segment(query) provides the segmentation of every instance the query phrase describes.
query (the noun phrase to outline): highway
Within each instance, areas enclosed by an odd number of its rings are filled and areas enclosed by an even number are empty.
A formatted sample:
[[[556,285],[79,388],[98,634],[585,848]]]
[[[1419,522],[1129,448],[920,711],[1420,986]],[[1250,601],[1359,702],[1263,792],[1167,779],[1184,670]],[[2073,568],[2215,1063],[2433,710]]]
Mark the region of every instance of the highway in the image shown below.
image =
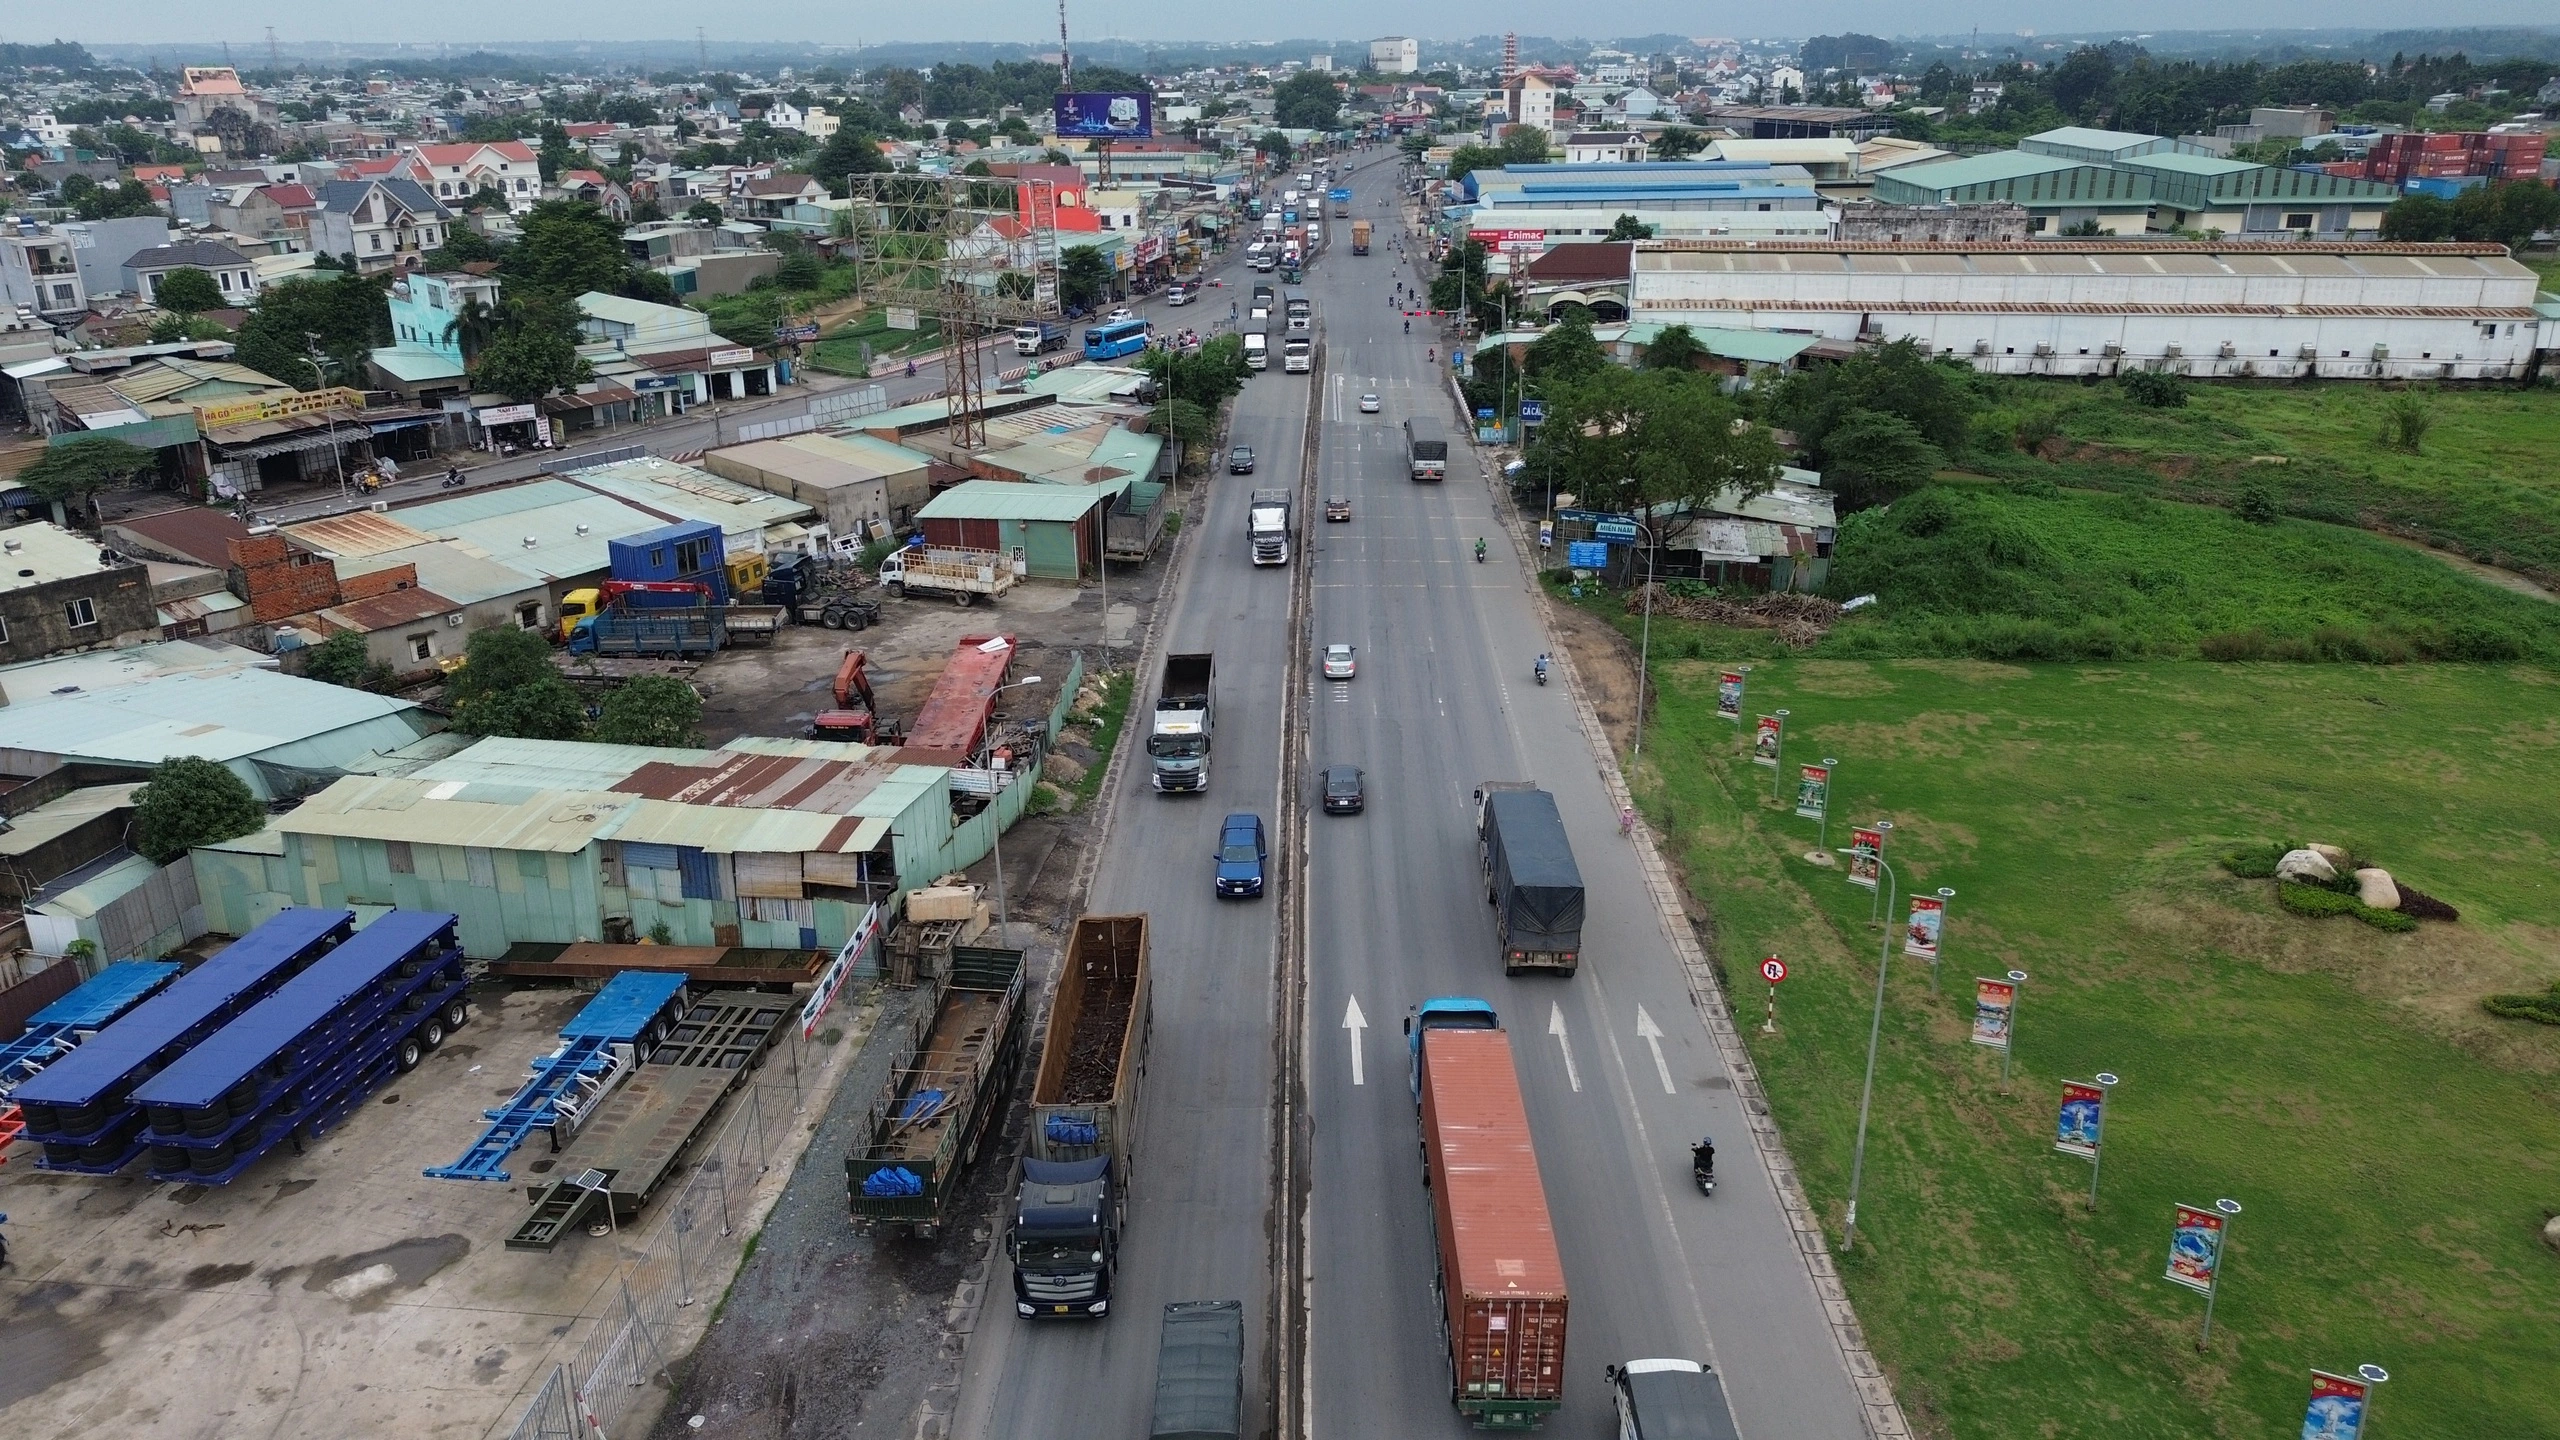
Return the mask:
[[[1117,1319],[1091,1326],[1029,1325],[1010,1316],[1010,1279],[999,1263],[966,1358],[954,1433],[972,1440],[1095,1440],[1144,1433],[1152,1392],[1157,1307],[1174,1298],[1243,1298],[1250,1318],[1249,1414],[1271,1401],[1258,1359],[1274,1316],[1269,1227],[1277,1222],[1272,1097],[1276,905],[1302,906],[1308,996],[1299,1026],[1312,1140],[1304,1431],[1316,1437],[1460,1435],[1433,1298],[1434,1242],[1399,1022],[1425,996],[1469,993],[1494,1002],[1508,1025],[1572,1300],[1565,1407],[1546,1433],[1589,1437],[1611,1428],[1601,1368],[1633,1356],[1690,1356],[1719,1366],[1747,1437],[1860,1437],[1863,1411],[1777,1200],[1562,684],[1534,685],[1530,662],[1553,643],[1471,449],[1454,442],[1446,484],[1407,479],[1400,422],[1417,411],[1457,422],[1452,395],[1423,357],[1437,327],[1405,332],[1387,297],[1398,270],[1393,162],[1364,155],[1353,213],[1379,225],[1374,255],[1353,257],[1344,220],[1308,278],[1326,358],[1320,394],[1276,369],[1253,380],[1238,404],[1233,439],[1258,451],[1261,474],[1213,481],[1204,532],[1189,537],[1162,641],[1151,650],[1215,650],[1220,714],[1206,799],[1149,794],[1141,755],[1130,754],[1088,909],[1150,911],[1154,924],[1155,1025]],[[1534,779],[1557,796],[1590,894],[1583,967],[1575,978],[1503,978],[1475,857],[1470,790],[1483,779]],[[1223,813],[1252,808],[1277,821],[1282,744],[1301,746],[1305,770],[1346,762],[1368,772],[1368,813],[1299,821],[1309,867],[1299,893],[1240,903],[1212,898],[1208,852]],[[1286,571],[1248,565],[1241,518],[1246,489],[1297,480],[1309,401],[1321,404],[1315,494],[1351,497],[1349,524],[1304,523],[1309,542]],[[1289,580],[1303,564],[1311,591],[1310,642],[1357,645],[1358,679],[1328,684],[1288,642]],[[1719,1137],[1721,1188],[1707,1200],[1688,1182],[1686,1145],[1701,1132]],[[1304,734],[1280,734],[1283,692],[1306,695]],[[1383,397],[1380,415],[1358,413],[1366,392]]]

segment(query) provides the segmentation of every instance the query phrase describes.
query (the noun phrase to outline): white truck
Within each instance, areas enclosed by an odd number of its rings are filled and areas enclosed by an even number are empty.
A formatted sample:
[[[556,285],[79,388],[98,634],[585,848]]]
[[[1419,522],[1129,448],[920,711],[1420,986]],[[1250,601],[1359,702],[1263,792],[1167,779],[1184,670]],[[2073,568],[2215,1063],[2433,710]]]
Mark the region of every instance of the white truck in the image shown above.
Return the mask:
[[[1208,779],[1208,761],[1214,725],[1213,654],[1202,652],[1167,655],[1147,746],[1153,761],[1153,788],[1160,792],[1205,791]]]
[[[1297,334],[1286,337],[1283,344],[1283,373],[1311,373],[1312,344],[1310,335]]]
[[[1268,335],[1262,328],[1251,328],[1242,333],[1244,359],[1249,369],[1256,371],[1268,370],[1270,361],[1270,349]]]
[[[1270,488],[1253,490],[1248,507],[1248,529],[1252,563],[1257,566],[1288,564],[1290,556],[1292,496],[1288,489]]]
[[[997,551],[907,548],[893,551],[881,561],[878,579],[889,595],[946,595],[958,606],[975,605],[980,598],[993,599],[1011,589],[1016,580],[1009,559]]]

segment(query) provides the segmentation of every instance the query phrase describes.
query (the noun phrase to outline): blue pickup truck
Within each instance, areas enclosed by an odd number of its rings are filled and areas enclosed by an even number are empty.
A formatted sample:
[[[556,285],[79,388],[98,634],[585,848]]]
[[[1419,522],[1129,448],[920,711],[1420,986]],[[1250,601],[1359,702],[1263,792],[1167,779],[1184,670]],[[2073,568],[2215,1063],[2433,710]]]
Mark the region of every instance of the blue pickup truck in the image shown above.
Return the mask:
[[[1263,824],[1259,816],[1249,812],[1235,812],[1225,818],[1215,852],[1215,893],[1220,897],[1257,897],[1264,893],[1267,846]]]

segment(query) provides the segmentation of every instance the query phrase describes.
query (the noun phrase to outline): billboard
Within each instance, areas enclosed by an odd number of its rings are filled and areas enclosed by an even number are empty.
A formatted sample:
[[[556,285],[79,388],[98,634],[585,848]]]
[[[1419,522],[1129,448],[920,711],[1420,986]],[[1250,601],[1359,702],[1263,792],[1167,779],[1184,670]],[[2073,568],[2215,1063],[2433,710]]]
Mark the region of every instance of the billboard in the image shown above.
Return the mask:
[[[1873,890],[1877,889],[1880,883],[1881,855],[1884,833],[1881,828],[1857,828],[1852,831],[1853,843],[1846,876],[1849,883]]]
[[[2105,1090],[2102,1086],[2080,1082],[2065,1082],[2058,1114],[2056,1149],[2062,1153],[2093,1159],[2098,1155],[2102,1136]]]
[[[1468,231],[1468,238],[1494,254],[1542,253],[1546,247],[1546,231],[1542,229],[1486,229]]]
[[[1904,954],[1935,963],[1939,958],[1945,906],[1943,900],[1933,897],[1912,897],[1904,947]],[[1804,813],[1800,803],[1798,814]]]
[[[2211,1293],[2216,1282],[2225,1228],[2225,1217],[2215,1210],[2176,1204],[2170,1261],[2165,1278],[2203,1293]]]
[[[1062,92],[1055,96],[1055,132],[1058,138],[1113,139],[1152,137],[1152,95],[1145,92]]]
[[[2301,1434],[2303,1440],[2357,1440],[2362,1433],[2371,1387],[2370,1382],[2315,1370],[2312,1374],[2311,1394]]]

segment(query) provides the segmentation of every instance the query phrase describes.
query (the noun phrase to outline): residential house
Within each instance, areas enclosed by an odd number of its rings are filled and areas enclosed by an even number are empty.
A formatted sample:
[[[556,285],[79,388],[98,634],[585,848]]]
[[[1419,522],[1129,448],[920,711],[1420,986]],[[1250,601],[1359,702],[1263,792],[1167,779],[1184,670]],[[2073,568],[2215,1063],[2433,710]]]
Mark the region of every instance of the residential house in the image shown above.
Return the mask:
[[[171,99],[173,128],[183,132],[197,131],[212,125],[214,115],[223,110],[235,111],[253,122],[273,122],[278,114],[276,102],[247,90],[234,67],[188,67],[181,71],[181,84]]]
[[[16,663],[66,651],[135,644],[157,638],[160,628],[147,574],[142,564],[102,550],[96,542],[45,521],[0,530],[0,663]]]
[[[836,134],[841,127],[841,117],[832,114],[821,106],[811,105],[803,114],[799,128],[802,134],[815,143],[822,145]]]
[[[592,342],[613,344],[617,353],[652,371],[652,378],[682,380],[678,390],[687,404],[773,394],[776,378],[772,362],[748,346],[735,344],[712,331],[709,317],[696,310],[592,292],[579,296],[582,333]]]
[[[369,658],[406,675],[443,664],[464,653],[471,632],[502,626],[543,632],[553,619],[548,582],[403,522],[399,513],[359,511],[289,526],[282,533],[288,555],[308,556],[292,574],[308,583],[306,609],[281,620],[314,639],[344,630],[365,635]],[[335,585],[334,594],[321,595],[315,578],[325,573]],[[245,564],[236,573],[253,573]]]
[[[85,315],[89,307],[88,292],[76,263],[70,237],[41,228],[30,233],[20,227],[0,231],[0,306],[56,326],[66,325]]]
[[[560,197],[580,200],[596,207],[619,223],[628,223],[633,203],[629,192],[621,185],[599,171],[588,168],[562,171],[554,190]]]
[[[308,250],[310,216],[320,207],[316,196],[305,186],[297,183],[213,188],[205,219],[212,227],[244,236],[283,241],[288,250]]]
[[[1624,124],[1661,118],[1668,109],[1668,102],[1647,86],[1637,85],[1607,102],[1601,109],[1601,117],[1610,124]]]
[[[539,160],[532,147],[520,140],[412,146],[400,156],[400,171],[427,189],[440,202],[450,202],[453,208],[463,208],[484,188],[502,195],[511,214],[529,211],[542,195]]]
[[[812,176],[792,173],[778,173],[745,181],[739,193],[747,215],[761,219],[777,218],[797,204],[814,202],[827,199],[827,188]]]
[[[370,351],[369,363],[382,385],[416,399],[465,393],[466,356],[462,344],[462,320],[476,304],[484,314],[496,310],[501,286],[498,278],[461,272],[413,273],[393,283],[386,297],[395,343]]]
[[[1502,119],[1505,124],[1535,126],[1552,134],[1556,125],[1557,86],[1545,76],[1532,71],[1525,71],[1505,82],[1501,89]]]
[[[313,216],[311,228],[313,250],[343,258],[351,255],[359,273],[375,273],[392,268],[415,268],[425,252],[440,247],[453,221],[452,214],[414,180],[398,177],[327,182],[320,193],[321,207]]]
[[[256,270],[250,259],[228,244],[206,240],[187,240],[143,250],[128,258],[124,266],[127,291],[156,304],[160,283],[172,272],[184,269],[200,269],[213,279],[227,304],[245,307],[254,302],[259,289]]]
[[[1619,164],[1644,163],[1649,157],[1647,140],[1642,134],[1630,131],[1576,132],[1567,137],[1564,145],[1565,163],[1571,165],[1608,163]]]

